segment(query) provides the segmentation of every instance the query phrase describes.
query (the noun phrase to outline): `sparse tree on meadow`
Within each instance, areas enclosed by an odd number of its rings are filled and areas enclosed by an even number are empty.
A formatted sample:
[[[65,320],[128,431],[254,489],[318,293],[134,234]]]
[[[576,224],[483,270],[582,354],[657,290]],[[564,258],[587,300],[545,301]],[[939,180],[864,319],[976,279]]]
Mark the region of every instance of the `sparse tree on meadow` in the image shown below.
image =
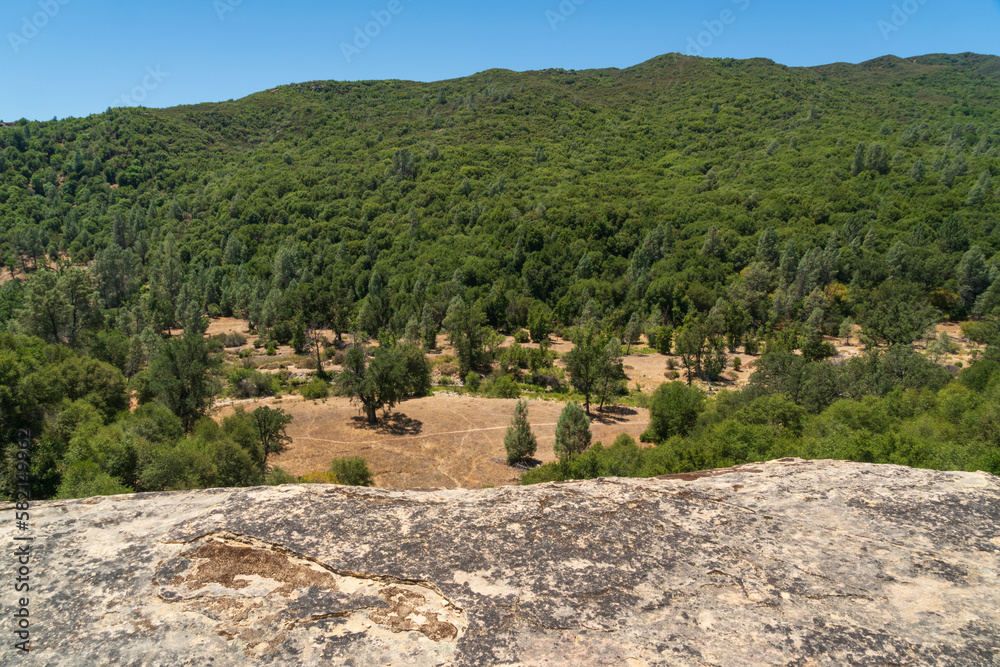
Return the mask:
[[[516,404],[513,418],[508,428],[504,439],[504,443],[507,454],[507,464],[514,464],[532,457],[535,453],[537,448],[537,440],[531,429],[528,419],[528,403],[522,399]]]
[[[555,433],[554,451],[561,461],[572,457],[584,453],[590,446],[592,438],[588,418],[579,404],[571,400],[562,411],[558,420]]]

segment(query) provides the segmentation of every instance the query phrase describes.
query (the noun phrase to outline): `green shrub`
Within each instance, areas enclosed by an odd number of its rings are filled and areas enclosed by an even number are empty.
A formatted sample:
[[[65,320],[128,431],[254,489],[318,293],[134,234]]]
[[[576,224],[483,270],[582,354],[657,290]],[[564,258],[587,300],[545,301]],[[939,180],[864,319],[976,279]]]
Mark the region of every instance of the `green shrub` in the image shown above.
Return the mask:
[[[214,338],[222,343],[223,347],[230,348],[241,347],[246,344],[247,340],[246,336],[238,332],[226,332],[215,336]]]
[[[271,395],[275,392],[274,382],[275,378],[267,375],[255,369],[246,367],[237,367],[230,371],[227,378],[232,388],[232,397],[239,399],[252,398]]]
[[[491,398],[504,398],[511,399],[520,397],[521,392],[520,388],[514,380],[508,375],[503,375],[491,381],[486,394]]]
[[[524,344],[530,342],[530,336],[529,332],[523,329],[518,329],[513,335],[514,340],[520,344]]]
[[[465,379],[465,387],[473,392],[478,391],[481,385],[481,376],[477,373],[471,370]]]
[[[265,484],[272,486],[287,484],[293,484],[298,482],[296,477],[286,472],[279,467],[274,467],[267,474],[265,478]]]
[[[329,394],[329,387],[328,383],[318,378],[316,378],[300,389],[302,395],[305,400],[317,400],[327,398]]]
[[[133,493],[133,490],[127,487],[118,480],[103,472],[97,464],[90,461],[84,461],[71,464],[64,473],[56,497],[61,499],[116,495]]]
[[[374,486],[374,478],[364,458],[360,457],[334,459],[329,468],[329,472],[335,475],[339,484],[350,486]]]
[[[662,383],[653,394],[650,406],[650,425],[640,438],[644,442],[661,442],[674,435],[686,435],[696,423],[698,416],[704,408],[704,395],[698,390],[679,382]]]

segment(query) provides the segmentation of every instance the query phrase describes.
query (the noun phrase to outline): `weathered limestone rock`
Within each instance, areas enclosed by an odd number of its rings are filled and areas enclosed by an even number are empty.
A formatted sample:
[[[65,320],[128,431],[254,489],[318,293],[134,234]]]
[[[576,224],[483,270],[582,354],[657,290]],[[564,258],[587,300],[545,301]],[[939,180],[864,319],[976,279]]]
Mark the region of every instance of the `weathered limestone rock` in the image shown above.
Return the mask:
[[[488,490],[389,491],[319,485],[154,494],[38,504],[33,507],[32,652],[19,656],[7,631],[0,649],[0,664],[49,665],[402,665],[1000,665],[1000,479],[984,473],[945,473],[890,466],[788,460],[648,481],[619,479]],[[3,618],[9,624],[12,594],[3,593]]]

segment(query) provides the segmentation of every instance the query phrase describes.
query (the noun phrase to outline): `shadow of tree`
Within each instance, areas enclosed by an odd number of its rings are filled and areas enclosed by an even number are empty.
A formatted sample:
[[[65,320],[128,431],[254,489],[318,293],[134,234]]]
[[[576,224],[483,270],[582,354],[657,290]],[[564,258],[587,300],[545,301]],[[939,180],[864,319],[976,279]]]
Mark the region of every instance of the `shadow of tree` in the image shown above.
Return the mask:
[[[591,421],[597,422],[604,425],[611,425],[629,421],[629,417],[638,414],[636,410],[627,406],[613,405],[608,405],[602,410],[594,410],[591,416]]]
[[[509,467],[525,472],[542,465],[542,461],[534,458],[526,458],[511,464],[507,463],[506,459],[495,459],[495,461],[504,465],[509,465]]]
[[[374,432],[382,435],[405,436],[413,436],[418,435],[422,432],[423,422],[419,420],[411,418],[400,412],[393,412],[381,417],[376,424],[369,424],[364,416],[360,415],[351,418],[355,428]]]

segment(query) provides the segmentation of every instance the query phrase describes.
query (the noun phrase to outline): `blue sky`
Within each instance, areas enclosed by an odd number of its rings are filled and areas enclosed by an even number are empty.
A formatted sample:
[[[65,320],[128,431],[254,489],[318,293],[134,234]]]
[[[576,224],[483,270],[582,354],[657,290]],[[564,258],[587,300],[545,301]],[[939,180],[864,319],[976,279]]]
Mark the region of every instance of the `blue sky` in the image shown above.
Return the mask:
[[[697,53],[709,57],[767,57],[787,65],[814,65],[840,61],[858,62],[889,53],[904,56],[944,52],[1000,53],[1000,0],[844,0],[821,2],[774,0],[639,1],[617,0],[465,0],[387,0],[271,2],[260,0],[3,0],[0,12],[0,120],[62,118],[100,112],[111,106],[143,104],[154,107],[238,98],[276,85],[310,80],[409,79],[428,81],[459,77],[495,67],[514,69],[627,67],[667,52]]]

